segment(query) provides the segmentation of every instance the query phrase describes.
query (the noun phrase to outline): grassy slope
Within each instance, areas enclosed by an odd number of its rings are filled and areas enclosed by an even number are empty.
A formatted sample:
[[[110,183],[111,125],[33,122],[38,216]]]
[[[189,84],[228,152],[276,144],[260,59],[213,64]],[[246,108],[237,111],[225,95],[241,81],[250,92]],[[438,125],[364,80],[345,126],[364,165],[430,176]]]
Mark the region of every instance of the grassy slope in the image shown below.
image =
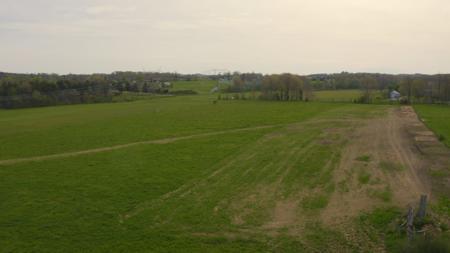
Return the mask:
[[[184,141],[163,145],[147,145],[92,155],[0,167],[0,251],[77,251],[88,250],[100,252],[131,251],[185,252],[190,251],[298,251],[311,249],[324,250],[332,247],[351,248],[340,233],[324,228],[317,219],[314,211],[323,209],[335,188],[330,177],[345,138],[327,130],[347,127],[347,123],[312,121],[293,126],[267,130],[259,130],[243,134],[230,134]],[[213,105],[203,98],[184,98],[184,100],[164,99],[125,104],[93,105],[58,107],[2,112],[2,123],[9,122],[15,125],[2,126],[10,135],[3,133],[2,138],[8,137],[12,150],[4,149],[10,156],[23,149],[25,154],[55,152],[70,148],[90,147],[97,145],[106,146],[116,134],[121,141],[130,141],[143,136],[135,134],[136,130],[147,137],[168,136],[245,126],[292,122],[303,122],[307,119],[340,119],[350,117],[365,117],[378,107],[373,106],[256,102],[231,101]],[[310,192],[309,198],[299,204],[309,221],[301,241],[282,230],[277,237],[268,236],[266,231],[257,229],[270,220],[270,212],[277,199],[289,199],[303,192]],[[15,140],[25,141],[27,137],[40,144],[12,148]],[[255,203],[244,199],[250,192],[262,201]],[[46,134],[57,134],[62,140],[58,142]],[[319,140],[334,140],[330,144],[322,145]],[[168,195],[167,194],[183,185],[187,187]],[[255,233],[241,235],[247,229]]]
[[[450,146],[450,106],[428,105],[415,105],[414,107],[416,111],[419,115],[422,120],[424,120],[425,124],[435,132],[439,137],[440,135],[442,140],[449,148]]]

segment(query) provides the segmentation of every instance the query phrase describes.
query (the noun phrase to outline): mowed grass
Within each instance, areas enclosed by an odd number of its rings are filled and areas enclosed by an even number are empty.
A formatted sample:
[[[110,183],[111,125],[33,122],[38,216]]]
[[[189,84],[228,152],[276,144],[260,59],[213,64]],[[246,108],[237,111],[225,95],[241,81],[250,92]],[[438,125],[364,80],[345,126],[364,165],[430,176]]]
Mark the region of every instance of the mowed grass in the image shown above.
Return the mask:
[[[439,139],[449,147],[450,147],[450,106],[436,105],[415,105],[414,107],[419,116],[429,128],[435,132]]]
[[[334,190],[333,172],[340,159],[340,153],[347,140],[346,133],[352,130],[353,122],[382,113],[385,106],[357,105],[337,105],[306,103],[282,103],[251,101],[230,101],[211,104],[208,97],[183,97],[130,103],[56,107],[1,112],[3,123],[10,122],[13,129],[3,126],[9,133],[9,143],[32,136],[40,144],[17,146],[15,153],[5,149],[10,157],[23,148],[26,154],[42,154],[63,152],[67,150],[109,145],[117,141],[128,142],[140,139],[158,138],[253,126],[284,124],[273,128],[203,137],[163,144],[149,144],[100,153],[42,161],[0,166],[0,252],[256,252],[279,251],[283,252],[324,251],[335,248],[351,251],[357,246],[345,240],[343,233],[328,228],[320,220],[320,211],[325,209]],[[273,211],[279,205],[287,205],[289,221],[285,223]],[[300,233],[296,232],[299,224],[297,218],[306,222]],[[62,140],[43,135],[56,132]]]

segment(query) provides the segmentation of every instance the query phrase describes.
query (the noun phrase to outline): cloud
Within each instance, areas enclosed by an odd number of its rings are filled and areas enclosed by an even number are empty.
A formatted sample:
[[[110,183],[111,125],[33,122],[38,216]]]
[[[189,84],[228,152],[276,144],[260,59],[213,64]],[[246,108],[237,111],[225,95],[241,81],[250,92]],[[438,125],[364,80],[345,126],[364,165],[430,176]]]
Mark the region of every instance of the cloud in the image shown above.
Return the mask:
[[[92,15],[101,15],[120,16],[126,16],[131,15],[135,12],[137,8],[134,6],[127,6],[107,5],[97,5],[93,6],[90,6],[86,8],[86,13]]]
[[[220,68],[247,71],[278,72],[290,71],[303,73],[347,70],[352,71],[376,70],[410,72],[421,72],[450,71],[450,48],[450,31],[447,26],[450,22],[450,2],[443,0],[377,0],[282,0],[275,2],[271,0],[219,0],[132,0],[126,1],[108,0],[2,0],[0,11],[0,54],[11,60],[0,62],[0,69],[15,71],[86,72],[111,71],[121,69],[156,69],[160,67],[186,72],[199,72],[205,69]],[[19,53],[26,50],[27,54]]]

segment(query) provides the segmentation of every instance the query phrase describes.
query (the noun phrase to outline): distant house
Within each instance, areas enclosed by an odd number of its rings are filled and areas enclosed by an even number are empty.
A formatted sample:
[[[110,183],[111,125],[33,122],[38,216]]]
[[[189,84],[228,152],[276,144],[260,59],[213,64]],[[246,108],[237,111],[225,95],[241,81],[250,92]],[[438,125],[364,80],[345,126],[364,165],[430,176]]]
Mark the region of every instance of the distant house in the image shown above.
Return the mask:
[[[219,92],[220,88],[219,90],[219,87],[215,86],[217,87],[215,87],[212,89],[210,91],[211,95],[213,93]]]
[[[390,92],[390,100],[395,101],[399,100],[400,96],[401,98],[401,93],[395,90],[394,90]]]
[[[232,81],[230,79],[226,78],[220,78],[219,80],[219,84],[226,84],[227,85],[232,83]]]

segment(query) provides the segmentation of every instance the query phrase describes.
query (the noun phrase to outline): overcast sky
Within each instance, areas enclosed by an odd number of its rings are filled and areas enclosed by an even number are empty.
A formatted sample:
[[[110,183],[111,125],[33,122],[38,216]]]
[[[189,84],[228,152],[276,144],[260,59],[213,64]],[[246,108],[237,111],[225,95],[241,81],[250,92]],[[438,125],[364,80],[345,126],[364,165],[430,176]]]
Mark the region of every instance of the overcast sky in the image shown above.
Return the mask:
[[[450,73],[450,1],[446,0],[128,0],[115,1],[93,0],[0,0],[0,71],[17,72],[87,73],[123,70],[144,71],[175,71],[185,73],[206,73],[213,69],[220,69],[269,73],[291,72],[300,74],[347,71],[354,72],[423,73]]]

